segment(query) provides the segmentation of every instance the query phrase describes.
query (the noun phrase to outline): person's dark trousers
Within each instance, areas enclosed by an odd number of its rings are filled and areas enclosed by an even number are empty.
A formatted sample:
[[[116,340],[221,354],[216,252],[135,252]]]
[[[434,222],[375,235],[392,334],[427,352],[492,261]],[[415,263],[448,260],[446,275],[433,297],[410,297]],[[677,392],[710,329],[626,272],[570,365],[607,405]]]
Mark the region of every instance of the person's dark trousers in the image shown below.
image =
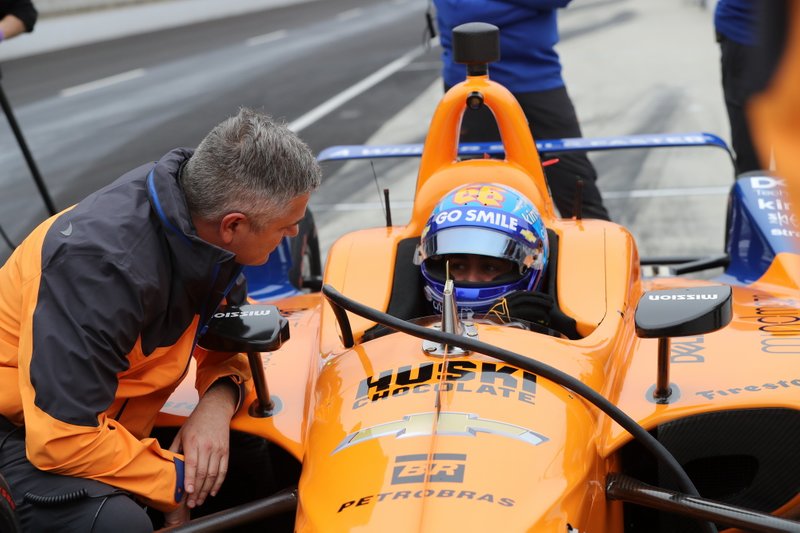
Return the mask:
[[[128,493],[94,480],[70,477],[40,471],[28,461],[25,452],[25,428],[16,427],[4,418],[0,416],[0,472],[9,484],[23,532],[40,533],[103,533],[149,533],[153,531],[153,526],[144,508],[135,502]]]
[[[582,205],[581,213],[584,218],[611,220],[597,185],[597,172],[585,153],[566,153],[555,156],[559,161],[545,168],[546,178],[556,206],[562,217],[569,218],[575,214],[577,182],[583,180]],[[514,94],[523,109],[535,140],[583,137],[573,104],[565,86],[547,91]],[[499,133],[494,119],[490,111],[485,107],[477,111],[467,110],[462,121],[461,142],[490,142],[499,140]]]
[[[756,92],[753,77],[754,72],[749,65],[755,48],[738,43],[718,34],[717,39],[719,43],[721,54],[721,72],[723,92],[730,124],[732,147],[735,153],[736,171],[737,175],[754,170],[760,170],[764,168],[756,153],[751,136],[745,111],[745,105],[752,95]]]

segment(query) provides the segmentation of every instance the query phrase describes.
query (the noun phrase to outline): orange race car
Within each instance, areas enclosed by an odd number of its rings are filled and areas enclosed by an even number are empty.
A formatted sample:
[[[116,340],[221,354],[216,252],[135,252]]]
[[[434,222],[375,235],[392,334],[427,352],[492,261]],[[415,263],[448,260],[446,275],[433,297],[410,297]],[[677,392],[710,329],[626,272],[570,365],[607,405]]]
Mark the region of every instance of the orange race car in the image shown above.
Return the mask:
[[[288,291],[263,303],[219,311],[203,343],[206,348],[249,353],[255,389],[233,421],[233,428],[269,439],[285,465],[285,490],[271,498],[193,521],[179,531],[214,531],[279,513],[295,513],[295,531],[527,531],[565,533],[746,530],[800,532],[800,255],[795,247],[797,230],[781,179],[765,173],[744,175],[731,187],[724,256],[672,266],[674,276],[645,279],[635,239],[625,227],[606,221],[556,217],[538,153],[519,105],[505,88],[488,79],[485,65],[496,56],[497,28],[478,24],[455,32],[471,74],[443,97],[433,117],[421,157],[411,218],[406,226],[389,225],[347,234],[331,246],[320,290]],[[534,203],[551,238],[544,286],[562,312],[574,319],[579,338],[491,315],[466,319],[457,312],[450,282],[444,284],[441,316],[412,316],[422,292],[412,258],[433,208],[449,191],[485,180],[519,191]],[[493,110],[502,138],[503,158],[460,158],[457,133],[465,107],[482,105]],[[188,379],[164,408],[160,424],[178,424],[197,399]],[[725,273],[709,281],[680,275],[722,266]],[[416,149],[407,147],[389,155],[413,155]],[[339,147],[328,154],[353,155]],[[722,142],[702,135],[699,143]],[[569,142],[548,149],[570,149]]]

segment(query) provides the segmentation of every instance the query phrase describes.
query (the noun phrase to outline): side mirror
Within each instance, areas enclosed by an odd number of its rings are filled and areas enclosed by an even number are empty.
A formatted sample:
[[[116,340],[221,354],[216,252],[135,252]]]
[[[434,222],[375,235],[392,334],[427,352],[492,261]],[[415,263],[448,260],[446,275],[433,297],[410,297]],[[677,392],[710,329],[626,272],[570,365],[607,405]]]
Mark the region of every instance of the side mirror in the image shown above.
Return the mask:
[[[248,304],[240,306],[222,306],[215,312],[198,344],[208,350],[227,352],[275,351],[290,337],[288,321],[280,315],[278,308],[273,305]]]
[[[247,354],[257,396],[256,400],[249,410],[252,417],[265,417],[271,415],[274,404],[270,398],[260,352],[275,351],[290,337],[288,320],[281,316],[276,306],[270,305],[247,304],[240,306],[226,306],[218,308],[197,344],[208,350],[234,353],[243,352]]]
[[[653,395],[656,403],[668,403],[672,392],[669,382],[669,367],[670,337],[680,337],[711,333],[727,325],[732,317],[732,291],[729,285],[717,285],[648,291],[640,298],[635,313],[636,335],[642,338],[658,338],[658,366],[656,386]]]

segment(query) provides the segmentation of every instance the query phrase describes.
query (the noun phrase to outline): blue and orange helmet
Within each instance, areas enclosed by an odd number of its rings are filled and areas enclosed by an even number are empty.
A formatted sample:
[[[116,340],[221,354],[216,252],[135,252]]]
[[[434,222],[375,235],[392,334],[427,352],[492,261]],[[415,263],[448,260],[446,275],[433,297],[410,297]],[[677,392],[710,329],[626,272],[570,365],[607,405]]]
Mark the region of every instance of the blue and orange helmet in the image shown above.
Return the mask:
[[[512,271],[488,282],[455,281],[455,296],[459,311],[480,314],[485,313],[502,297],[515,290],[536,290],[541,283],[546,266],[549,250],[546,229],[534,204],[519,192],[508,186],[490,183],[477,183],[453,189],[436,205],[422,232],[417,258],[425,284],[425,296],[437,311],[441,311],[442,296],[446,274],[445,270],[448,256],[459,254],[472,254],[507,260],[513,264]]]

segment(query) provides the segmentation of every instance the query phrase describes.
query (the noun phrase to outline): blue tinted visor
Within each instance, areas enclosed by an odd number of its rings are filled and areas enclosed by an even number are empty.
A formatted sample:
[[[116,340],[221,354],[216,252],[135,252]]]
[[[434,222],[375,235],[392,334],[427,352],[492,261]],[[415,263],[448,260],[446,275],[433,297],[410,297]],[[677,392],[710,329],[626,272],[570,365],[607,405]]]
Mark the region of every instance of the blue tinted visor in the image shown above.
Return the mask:
[[[423,240],[420,250],[420,260],[455,254],[474,254],[509,260],[513,262],[520,267],[520,273],[534,265],[537,256],[540,252],[532,247],[525,245],[506,234],[486,228],[474,227],[456,227],[441,230]]]

